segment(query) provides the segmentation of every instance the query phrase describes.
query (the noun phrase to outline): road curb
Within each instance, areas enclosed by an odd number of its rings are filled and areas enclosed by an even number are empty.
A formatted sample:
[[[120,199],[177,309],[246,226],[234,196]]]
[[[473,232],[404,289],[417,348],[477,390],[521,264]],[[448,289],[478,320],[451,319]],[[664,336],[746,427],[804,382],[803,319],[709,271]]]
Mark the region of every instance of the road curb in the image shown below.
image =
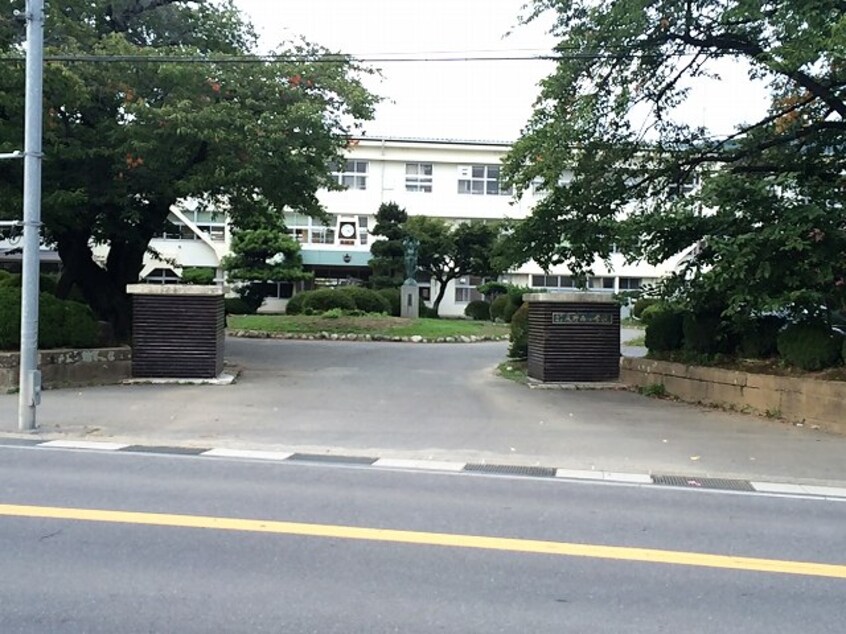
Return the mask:
[[[255,461],[363,466],[379,469],[422,471],[446,473],[462,473],[539,478],[562,481],[587,481],[687,489],[734,491],[846,501],[846,487],[763,481],[750,479],[716,478],[679,474],[633,473],[595,470],[581,470],[530,465],[498,464],[494,463],[409,459],[340,454],[322,454],[206,447],[162,446],[83,440],[48,440],[12,437],[0,439],[0,447],[27,447],[51,450],[76,450],[113,453],[142,453],[150,455],[173,455],[202,457],[212,459],[238,459]]]

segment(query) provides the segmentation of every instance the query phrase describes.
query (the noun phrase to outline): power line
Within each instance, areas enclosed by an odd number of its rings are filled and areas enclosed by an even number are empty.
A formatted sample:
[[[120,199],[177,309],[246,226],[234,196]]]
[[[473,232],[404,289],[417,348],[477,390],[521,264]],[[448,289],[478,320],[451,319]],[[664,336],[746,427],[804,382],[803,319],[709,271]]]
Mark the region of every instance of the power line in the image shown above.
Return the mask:
[[[298,55],[249,55],[227,56],[141,55],[45,55],[44,62],[75,63],[139,63],[216,64],[260,64],[283,63],[342,63],[346,62],[365,63],[435,63],[541,61],[634,59],[650,56],[642,52],[627,52],[625,53],[590,53],[515,55],[506,55],[423,57],[408,56],[402,57],[356,57],[348,55],[324,55],[320,56]],[[0,62],[11,63],[24,63],[25,56],[0,56]],[[678,57],[683,55],[670,53],[663,56]]]

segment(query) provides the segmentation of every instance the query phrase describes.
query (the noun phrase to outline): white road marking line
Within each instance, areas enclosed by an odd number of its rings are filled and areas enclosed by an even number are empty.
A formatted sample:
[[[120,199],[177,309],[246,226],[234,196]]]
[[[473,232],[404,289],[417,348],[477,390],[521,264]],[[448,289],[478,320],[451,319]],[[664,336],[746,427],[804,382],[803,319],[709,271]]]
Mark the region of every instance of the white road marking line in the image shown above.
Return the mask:
[[[603,479],[609,481],[646,484],[654,484],[651,476],[647,474],[628,473],[610,472],[603,472]]]
[[[399,459],[383,458],[376,461],[372,466],[381,467],[444,471],[449,471],[458,472],[463,470],[467,463],[461,462],[439,461],[427,460]]]
[[[836,497],[842,497],[846,498],[846,488],[811,485],[804,485],[785,483],[751,481],[750,483],[755,490],[759,492],[823,496]]]
[[[42,447],[68,449],[77,449],[107,451],[116,451],[124,448],[130,446],[129,444],[91,441],[69,440],[54,440],[41,443],[38,446]]]
[[[556,478],[580,479],[597,480],[604,480],[603,471],[585,470],[560,469],[556,469]]]
[[[288,452],[254,450],[244,450],[220,448],[216,448],[199,454],[205,456],[231,458],[256,459],[260,460],[281,461],[285,460],[291,457],[294,453]]]

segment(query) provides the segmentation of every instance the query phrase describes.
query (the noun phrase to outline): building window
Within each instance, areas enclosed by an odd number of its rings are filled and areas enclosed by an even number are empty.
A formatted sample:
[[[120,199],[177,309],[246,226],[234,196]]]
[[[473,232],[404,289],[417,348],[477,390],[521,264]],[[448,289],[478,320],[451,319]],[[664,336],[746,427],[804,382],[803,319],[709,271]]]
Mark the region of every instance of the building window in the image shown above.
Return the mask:
[[[468,278],[460,278],[455,281],[455,303],[469,303],[469,302],[483,299],[483,297],[476,287],[480,285],[483,281],[481,277],[472,276]]]
[[[333,175],[339,184],[348,189],[361,190],[365,190],[368,170],[368,161],[356,160],[347,160],[340,164],[334,165],[332,171]]]
[[[369,232],[368,228],[369,224],[368,216],[358,216],[359,237],[360,245],[367,245],[369,240]]]
[[[318,225],[311,228],[311,243],[318,244],[335,244],[335,229],[333,228]]]
[[[405,181],[406,191],[413,192],[422,192],[431,193],[433,180],[433,163],[406,163],[406,174]]]
[[[459,166],[458,194],[486,195],[511,195],[513,189],[504,187],[500,184],[501,168],[497,165],[474,165],[470,166]]]
[[[181,210],[185,216],[195,224],[199,230],[207,235],[212,241],[221,242],[225,241],[225,220],[222,213],[196,210]],[[160,234],[162,239],[179,240],[198,240],[202,239],[189,226],[184,223],[174,214],[169,214],[165,224],[164,231]]]
[[[261,284],[261,287],[266,298],[277,299],[289,299],[293,296],[294,286],[293,282],[269,282]]]
[[[172,269],[164,268],[158,268],[152,270],[148,275],[144,277],[144,282],[150,284],[177,284],[180,282],[180,278]]]
[[[606,290],[614,290],[614,277],[593,277],[587,279],[587,286],[589,289]]]
[[[532,286],[536,288],[561,289],[571,289],[575,288],[575,282],[571,276],[545,275],[532,275]]]
[[[293,236],[300,244],[309,243],[309,232],[311,224],[311,218],[307,215],[295,213],[285,214],[284,221],[289,234]]]
[[[637,290],[641,288],[642,284],[642,278],[619,277],[619,290]]]

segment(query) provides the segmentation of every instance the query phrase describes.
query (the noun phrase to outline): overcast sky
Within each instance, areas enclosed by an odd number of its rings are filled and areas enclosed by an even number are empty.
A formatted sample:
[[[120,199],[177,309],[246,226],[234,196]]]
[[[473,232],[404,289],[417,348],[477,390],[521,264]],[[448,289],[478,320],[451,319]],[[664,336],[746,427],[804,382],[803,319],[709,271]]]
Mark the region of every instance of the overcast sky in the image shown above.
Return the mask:
[[[331,49],[363,57],[396,54],[415,54],[453,52],[458,56],[501,54],[519,56],[550,52],[555,40],[546,33],[552,17],[523,27],[518,23],[524,0],[235,0],[241,9],[254,21],[266,47],[301,36]],[[554,70],[551,61],[464,61],[460,62],[401,62],[373,64],[381,69],[383,78],[368,82],[368,88],[387,99],[378,109],[375,120],[365,127],[369,135],[514,141],[527,121],[538,92],[538,81]],[[727,134],[734,125],[763,112],[762,90],[751,85],[742,66],[730,65],[720,67],[721,83],[699,84],[680,113],[689,123],[709,126],[716,134]]]

